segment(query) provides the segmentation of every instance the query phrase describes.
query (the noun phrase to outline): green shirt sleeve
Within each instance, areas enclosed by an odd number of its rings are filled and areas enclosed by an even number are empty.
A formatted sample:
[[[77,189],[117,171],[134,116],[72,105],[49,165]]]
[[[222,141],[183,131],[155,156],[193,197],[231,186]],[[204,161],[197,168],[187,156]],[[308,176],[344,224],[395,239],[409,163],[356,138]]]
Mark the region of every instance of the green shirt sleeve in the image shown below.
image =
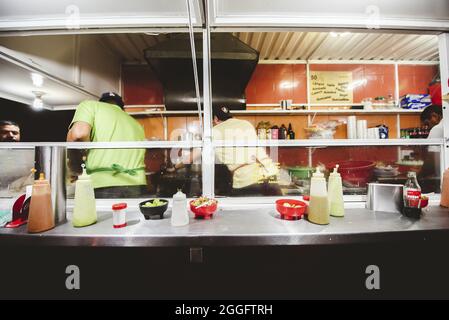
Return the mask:
[[[95,105],[89,101],[82,101],[78,106],[69,128],[76,122],[82,121],[87,123],[93,128],[94,121],[95,117]]]

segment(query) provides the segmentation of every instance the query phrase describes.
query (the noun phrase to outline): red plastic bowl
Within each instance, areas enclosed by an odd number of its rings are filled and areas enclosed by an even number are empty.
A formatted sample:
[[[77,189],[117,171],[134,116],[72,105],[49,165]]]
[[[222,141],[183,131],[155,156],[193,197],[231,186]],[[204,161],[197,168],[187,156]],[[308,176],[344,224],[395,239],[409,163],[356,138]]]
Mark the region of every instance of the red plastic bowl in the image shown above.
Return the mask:
[[[217,209],[218,202],[216,200],[214,204],[197,208],[197,207],[192,204],[196,200],[191,200],[189,204],[190,204],[190,210],[195,214],[195,218],[203,219],[207,219],[212,218],[213,215]]]
[[[276,208],[279,213],[280,213],[282,219],[291,220],[296,220],[301,219],[305,212],[307,207],[306,203],[302,201],[289,199],[280,199],[276,201]],[[294,208],[290,207],[286,207],[285,208],[284,203],[288,203],[291,205],[298,205],[301,207]]]
[[[345,161],[329,163],[326,166],[328,170],[332,172],[333,168],[338,164],[339,166],[338,171],[341,175],[343,181],[346,186],[351,187],[364,187],[372,180],[374,171],[375,163],[370,161],[359,160],[361,161]]]
[[[421,197],[420,208],[424,208],[428,206],[429,200],[429,198],[425,196],[423,196]]]
[[[398,170],[400,174],[406,174],[409,172],[414,172],[418,175],[421,172],[423,165],[413,165],[415,166],[407,165],[403,165],[399,164],[398,166]]]

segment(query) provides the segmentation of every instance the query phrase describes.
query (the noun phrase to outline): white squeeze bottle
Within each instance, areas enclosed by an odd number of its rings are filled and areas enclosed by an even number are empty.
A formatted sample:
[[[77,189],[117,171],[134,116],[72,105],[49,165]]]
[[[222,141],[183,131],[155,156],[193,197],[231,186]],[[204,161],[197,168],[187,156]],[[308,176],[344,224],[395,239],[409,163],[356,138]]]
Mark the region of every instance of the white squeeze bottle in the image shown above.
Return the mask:
[[[342,180],[341,175],[337,171],[339,166],[338,163],[331,174],[330,173],[328,184],[328,189],[329,205],[330,215],[336,217],[344,217],[344,205],[342,185]]]
[[[86,172],[85,166],[86,165],[82,164],[83,172],[78,178],[75,185],[75,202],[72,220],[73,227],[82,227],[87,226],[93,224],[97,222],[97,217],[95,196],[91,178]]]
[[[323,174],[317,166],[316,172],[312,176],[311,180],[310,195],[310,199],[308,213],[308,220],[311,222],[322,225],[329,224],[330,215],[329,210],[329,203],[327,191],[326,181]]]
[[[187,210],[187,202],[186,195],[180,190],[178,190],[178,191],[173,197],[172,211],[171,220],[171,225],[174,226],[183,226],[188,224],[189,222],[189,216]]]

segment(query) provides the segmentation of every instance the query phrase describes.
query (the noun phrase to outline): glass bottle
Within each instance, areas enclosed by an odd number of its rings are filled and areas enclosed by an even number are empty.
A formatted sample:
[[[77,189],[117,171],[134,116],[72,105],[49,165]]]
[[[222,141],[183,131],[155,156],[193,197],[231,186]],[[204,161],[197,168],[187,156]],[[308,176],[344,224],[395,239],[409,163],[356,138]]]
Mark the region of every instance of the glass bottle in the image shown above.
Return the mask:
[[[279,130],[279,139],[287,139],[287,129],[284,124],[282,124]]]
[[[407,177],[408,178],[403,188],[403,209],[402,213],[406,216],[412,218],[419,219],[421,215],[421,206],[420,208],[421,200],[421,188],[418,183],[416,176],[416,172],[408,172]]]
[[[288,138],[288,139],[293,140],[295,139],[295,134],[293,130],[292,131],[292,126],[290,122],[288,128],[287,132]]]

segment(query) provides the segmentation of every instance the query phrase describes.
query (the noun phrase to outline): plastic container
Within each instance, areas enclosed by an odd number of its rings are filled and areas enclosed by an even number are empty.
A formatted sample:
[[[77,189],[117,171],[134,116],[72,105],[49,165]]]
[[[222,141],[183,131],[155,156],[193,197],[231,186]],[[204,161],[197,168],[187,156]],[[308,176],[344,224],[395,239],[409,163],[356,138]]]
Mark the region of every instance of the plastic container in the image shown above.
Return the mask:
[[[357,120],[356,116],[348,116],[347,121],[347,138],[350,139],[356,139],[357,137]]]
[[[339,165],[337,164],[333,170],[333,172],[329,175],[328,188],[329,205],[330,215],[336,217],[344,217],[344,205],[342,185],[342,180],[341,175],[337,172]]]
[[[305,202],[297,200],[287,199],[280,199],[276,201],[276,210],[279,212],[281,219],[290,220],[298,220],[302,218],[302,217],[305,213],[307,206]],[[288,206],[284,205],[288,202]]]
[[[294,167],[288,168],[288,171],[292,178],[300,179],[303,180],[310,179],[311,176],[314,169],[310,167],[309,167],[297,166],[299,167]]]
[[[310,201],[308,211],[308,220],[313,223],[323,225],[329,224],[330,217],[329,208],[329,203],[326,182],[324,175],[320,170],[318,166],[316,170],[311,179],[310,196]]]
[[[33,185],[27,229],[29,233],[37,233],[49,230],[55,227],[55,218],[53,209],[52,205],[51,194],[51,188],[48,180],[46,180],[44,175],[45,174],[41,173],[39,179],[35,181]]]
[[[189,218],[187,210],[187,199],[185,194],[180,190],[178,190],[178,191],[173,197],[172,213],[171,218],[171,225],[176,227],[179,226],[184,226],[188,224],[189,222]]]
[[[142,202],[139,204],[139,208],[141,212],[144,216],[146,220],[164,219],[163,218],[163,216],[166,211],[168,207],[168,200],[162,199],[158,199],[162,204],[158,206],[153,207],[147,206],[144,205],[149,202],[152,202],[156,199],[151,199]]]
[[[306,127],[308,128],[304,128],[308,137],[308,139],[333,139],[334,137],[335,131],[334,129],[330,129],[313,127]]]
[[[82,166],[83,170],[82,174],[78,178],[75,185],[75,197],[73,215],[72,219],[72,223],[74,227],[82,227],[87,226],[93,224],[97,222],[97,218],[96,203],[95,197],[94,190],[91,178],[86,172],[84,163]]]
[[[356,125],[357,139],[367,139],[368,134],[367,133],[367,120],[357,120]]]
[[[373,179],[375,163],[371,161],[360,160],[360,161],[350,161],[345,161],[339,162],[339,171],[341,175],[343,184],[347,187],[366,187],[368,183]],[[332,170],[336,166],[335,162],[327,164],[327,170]]]
[[[113,216],[113,227],[116,228],[122,228],[127,226],[126,218],[126,214],[127,204],[125,203],[117,203],[112,206]]]
[[[443,174],[441,191],[441,195],[440,206],[445,207],[449,207],[449,169],[446,169]]]
[[[217,209],[218,203],[219,202],[215,201],[211,205],[199,206],[197,207],[193,204],[195,200],[191,200],[193,201],[190,201],[190,209],[194,214],[196,219],[208,219],[212,218]]]

